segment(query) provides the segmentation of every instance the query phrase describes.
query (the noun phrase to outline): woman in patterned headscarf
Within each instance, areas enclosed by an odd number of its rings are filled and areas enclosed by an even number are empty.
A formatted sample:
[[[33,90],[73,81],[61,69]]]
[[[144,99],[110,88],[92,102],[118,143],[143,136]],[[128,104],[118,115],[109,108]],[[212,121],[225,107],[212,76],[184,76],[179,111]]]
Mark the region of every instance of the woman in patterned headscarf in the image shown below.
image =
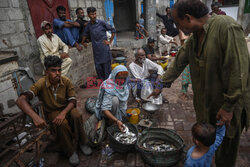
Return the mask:
[[[108,79],[103,82],[100,87],[97,103],[96,101],[96,117],[100,120],[104,118],[114,121],[118,126],[121,131],[123,130],[123,126],[122,119],[123,116],[126,116],[127,102],[129,95],[129,90],[127,85],[128,79],[128,71],[126,67],[122,65],[117,65],[112,71]]]

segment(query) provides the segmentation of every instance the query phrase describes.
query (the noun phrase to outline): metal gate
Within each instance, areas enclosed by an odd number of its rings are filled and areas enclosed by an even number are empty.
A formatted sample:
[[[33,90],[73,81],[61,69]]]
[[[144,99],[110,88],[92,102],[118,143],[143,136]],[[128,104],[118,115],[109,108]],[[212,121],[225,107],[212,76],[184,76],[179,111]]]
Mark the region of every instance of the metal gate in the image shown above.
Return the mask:
[[[30,13],[37,38],[43,34],[42,30],[41,29],[41,22],[45,20],[46,20],[52,23],[53,19],[56,18],[57,18],[57,14],[56,10],[57,6],[61,5],[65,7],[66,9],[67,19],[70,19],[70,16],[68,4],[68,0],[27,0],[30,11]]]

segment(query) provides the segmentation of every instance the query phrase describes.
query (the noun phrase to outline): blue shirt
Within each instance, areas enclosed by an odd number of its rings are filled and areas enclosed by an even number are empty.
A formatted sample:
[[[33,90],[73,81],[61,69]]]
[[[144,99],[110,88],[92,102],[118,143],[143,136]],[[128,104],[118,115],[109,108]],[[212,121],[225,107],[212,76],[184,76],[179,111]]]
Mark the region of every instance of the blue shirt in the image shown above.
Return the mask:
[[[90,21],[87,25],[84,31],[84,33],[83,35],[87,37],[90,36],[92,44],[95,63],[96,64],[103,64],[109,61],[111,61],[111,54],[109,46],[104,44],[103,41],[108,39],[107,38],[106,31],[111,31],[111,33],[115,33],[116,31],[113,27],[102,20],[96,20],[96,21],[93,25]]]
[[[103,111],[108,110],[111,112],[112,112],[112,100],[114,96],[113,96],[106,92],[104,92],[103,95],[101,103],[101,108],[97,107],[95,111],[96,117],[100,120],[102,119]],[[120,111],[119,113],[115,113],[114,115],[117,119],[122,120],[122,116],[126,116],[127,105],[127,101],[123,101],[119,100],[119,111]]]
[[[59,18],[55,18],[53,21],[53,29],[54,33],[58,35],[62,41],[68,45],[73,46],[74,46],[75,42],[77,42],[79,37],[79,29],[76,27],[67,28],[63,29],[64,27],[64,21]],[[72,22],[72,21],[68,19],[65,21],[71,22]]]
[[[144,19],[142,18],[139,19],[139,23],[143,28],[144,26]]]
[[[203,157],[197,158],[193,158],[191,157],[192,153],[196,146],[191,147],[188,151],[186,156],[185,167],[211,167],[212,158],[213,158],[215,152],[218,148],[222,142],[225,135],[225,129],[226,131],[225,124],[224,126],[218,127],[217,126],[216,133],[216,139],[214,144],[210,146],[210,147],[207,153],[202,156]]]

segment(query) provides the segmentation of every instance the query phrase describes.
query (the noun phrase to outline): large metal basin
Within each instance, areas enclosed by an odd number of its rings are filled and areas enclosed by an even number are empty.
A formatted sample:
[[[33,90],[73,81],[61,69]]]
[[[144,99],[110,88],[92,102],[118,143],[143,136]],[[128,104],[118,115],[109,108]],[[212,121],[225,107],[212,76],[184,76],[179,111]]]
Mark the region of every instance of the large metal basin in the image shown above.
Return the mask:
[[[148,103],[144,103],[142,106],[142,109],[146,111],[146,112],[153,113],[158,110],[160,109],[160,105],[153,104],[152,102],[146,102]]]

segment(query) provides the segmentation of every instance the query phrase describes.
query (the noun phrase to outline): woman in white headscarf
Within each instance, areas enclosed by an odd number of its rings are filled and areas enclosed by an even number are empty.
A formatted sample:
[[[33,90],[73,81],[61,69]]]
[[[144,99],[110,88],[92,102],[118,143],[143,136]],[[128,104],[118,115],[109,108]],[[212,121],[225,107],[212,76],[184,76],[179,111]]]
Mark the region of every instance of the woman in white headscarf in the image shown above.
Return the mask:
[[[128,71],[126,67],[122,65],[117,65],[112,71],[108,79],[103,82],[100,87],[98,98],[96,104],[96,117],[100,120],[104,118],[107,118],[111,120],[118,125],[119,128],[122,132],[123,128],[122,117],[126,116],[127,102],[129,95],[129,90],[127,85],[128,79]]]

